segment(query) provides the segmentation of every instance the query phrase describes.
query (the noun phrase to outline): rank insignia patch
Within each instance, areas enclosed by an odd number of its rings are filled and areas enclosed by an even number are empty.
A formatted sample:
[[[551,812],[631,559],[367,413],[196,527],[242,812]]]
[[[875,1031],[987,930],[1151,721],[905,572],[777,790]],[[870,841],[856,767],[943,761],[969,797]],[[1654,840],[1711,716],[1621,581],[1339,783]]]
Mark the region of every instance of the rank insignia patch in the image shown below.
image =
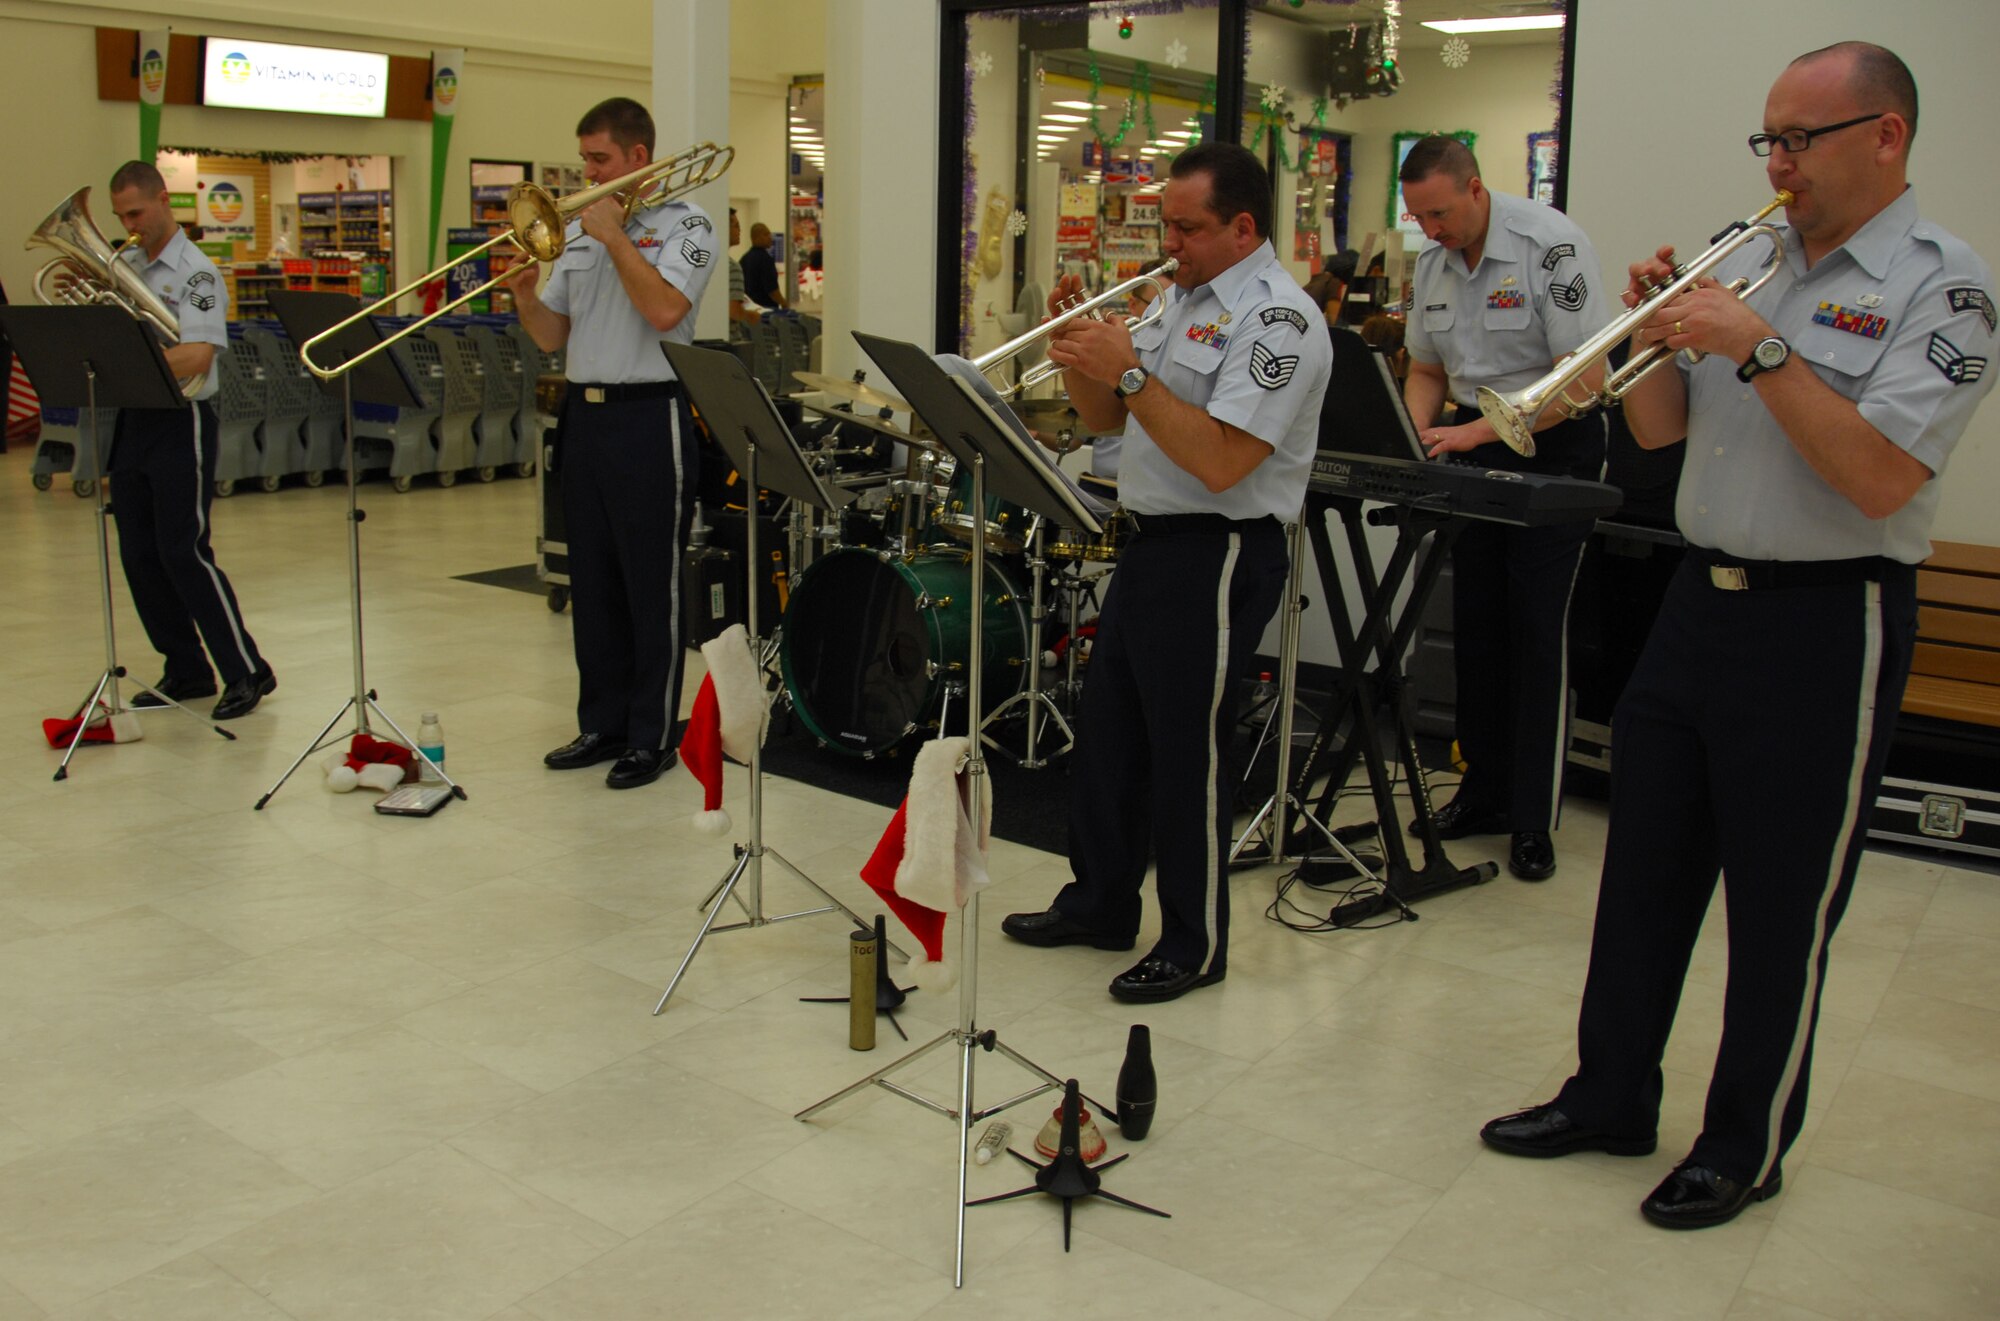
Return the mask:
[[[1982,377],[1987,365],[1987,358],[1966,356],[1940,334],[1932,333],[1927,352],[1928,359],[1954,386],[1976,382]]]
[[[1540,263],[1543,270],[1553,272],[1562,260],[1576,257],[1576,250],[1573,244],[1563,243],[1548,249]]]
[[[709,253],[696,245],[691,239],[687,239],[682,242],[681,251],[682,256],[693,265],[697,267],[705,267],[709,260]]]
[[[1486,305],[1489,310],[1509,310],[1521,308],[1526,304],[1525,295],[1518,289],[1499,288],[1492,291],[1487,295]]]
[[[1872,339],[1879,339],[1885,334],[1890,320],[1880,315],[1861,312],[1830,301],[1822,301],[1812,317],[1813,323],[1832,327],[1837,330]]]
[[[1945,291],[1951,313],[1955,315],[1969,311],[1976,311],[1986,324],[1989,333],[1996,331],[1996,312],[1994,302],[1984,290],[1976,287],[1952,287]]]
[[[1300,361],[1300,355],[1281,356],[1273,355],[1262,343],[1252,343],[1249,366],[1253,382],[1262,389],[1273,390],[1281,388],[1291,380]]]
[[[213,309],[216,303],[216,298],[212,295],[190,294],[187,299],[197,310],[206,311]]]
[[[1292,325],[1302,334],[1307,332],[1308,324],[1304,316],[1294,309],[1283,307],[1272,307],[1264,310],[1261,314],[1262,324],[1269,325],[1281,322],[1286,322]]]
[[[1584,276],[1580,271],[1568,284],[1551,283],[1550,296],[1557,306],[1568,311],[1575,311],[1582,307],[1588,296],[1587,285]]]

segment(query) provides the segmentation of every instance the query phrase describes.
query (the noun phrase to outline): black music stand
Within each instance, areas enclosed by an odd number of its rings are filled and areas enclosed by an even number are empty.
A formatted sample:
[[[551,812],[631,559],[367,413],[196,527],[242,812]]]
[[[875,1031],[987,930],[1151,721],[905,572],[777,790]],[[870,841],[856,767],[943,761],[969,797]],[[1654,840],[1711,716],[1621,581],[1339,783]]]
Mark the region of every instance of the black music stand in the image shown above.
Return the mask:
[[[839,1101],[875,1085],[956,1121],[959,1133],[955,1286],[963,1286],[967,1169],[973,1124],[1065,1084],[1065,1079],[1009,1048],[994,1029],[976,1027],[979,895],[975,889],[961,909],[958,1024],[893,1063],[802,1110],[794,1117],[804,1120]],[[1017,418],[995,412],[971,383],[956,376],[919,346],[855,332],[856,340],[966,472],[972,473],[971,509],[981,521],[989,489],[1035,514],[1098,535],[1104,530],[1093,502],[1048,460]],[[979,821],[988,789],[980,729],[984,650],[985,536],[971,537],[971,637],[967,675],[969,818]],[[961,1056],[956,1107],[931,1100],[889,1080],[889,1076],[949,1042]],[[1042,1081],[1029,1090],[990,1107],[973,1108],[974,1052],[996,1050]],[[1105,1114],[1113,1109],[1094,1101]]]
[[[393,353],[379,353],[345,370],[343,366],[382,341],[373,318],[361,318],[329,343],[325,355],[337,366],[335,378],[318,378],[323,391],[341,400],[346,438],[347,521],[350,588],[351,650],[354,675],[353,692],[302,753],[254,805],[261,811],[308,757],[328,746],[328,735],[352,711],[355,725],[348,735],[373,734],[370,723],[371,712],[443,780],[460,800],[467,797],[465,790],[383,711],[365,679],[359,528],[366,514],[357,507],[357,460],[354,415],[355,401],[404,408],[421,407],[422,397]],[[275,290],[268,297],[292,344],[300,346],[358,313],[362,306],[355,296],[340,293]]]
[[[192,406],[172,372],[151,329],[121,308],[106,306],[0,306],[0,323],[45,406],[84,409],[90,435],[97,435],[99,403],[118,409],[172,409]],[[112,512],[104,482],[111,455],[98,454],[98,471],[90,475],[95,487],[99,579],[106,664],[89,697],[77,709],[78,726],[53,779],[65,781],[69,763],[101,705],[108,719],[123,712],[118,681],[129,676],[118,660],[112,606],[107,516]],[[135,682],[135,687],[198,721],[204,718],[150,686]],[[234,742],[235,734],[206,720],[218,735]]]
[[[1398,504],[1364,513],[1362,497],[1308,490],[1307,525],[1341,662],[1315,733],[1288,788],[1282,778],[1277,792],[1291,796],[1300,820],[1314,827],[1354,863],[1353,857],[1326,824],[1336,796],[1360,760],[1366,768],[1383,854],[1379,892],[1356,895],[1333,908],[1334,925],[1351,925],[1392,906],[1409,918],[1408,903],[1494,878],[1499,868],[1491,861],[1460,868],[1449,860],[1439,837],[1415,735],[1402,659],[1465,521],[1442,511]],[[1378,389],[1354,391],[1342,401],[1353,420],[1329,438],[1345,452],[1376,461],[1424,462],[1423,450],[1385,357],[1373,356]],[[1325,517],[1331,509],[1341,516],[1362,609],[1362,624],[1354,627]],[[1413,866],[1396,806],[1395,775],[1383,750],[1385,739],[1393,743],[1398,768],[1409,783],[1415,830],[1423,851],[1422,867]],[[1364,528],[1370,522],[1397,526],[1396,546],[1379,574]],[[1304,805],[1312,785],[1322,775],[1328,777],[1316,803]],[[1309,849],[1310,838],[1296,842],[1296,852]],[[1408,596],[1397,602],[1407,581]]]
[[[745,559],[747,627],[754,647],[759,636],[760,567],[755,493],[766,486],[802,504],[824,509],[835,509],[855,498],[851,492],[826,485],[812,468],[766,394],[735,353],[662,342],[662,348],[712,436],[744,476],[752,516],[746,519]],[[873,930],[871,925],[763,841],[762,746],[761,729],[749,761],[749,842],[737,847],[734,866],[702,903],[708,914],[652,1012],[659,1015],[710,933],[757,927],[838,910],[864,929]],[[773,916],[763,912],[763,863],[767,855],[828,901],[819,907]],[[721,926],[714,925],[726,902],[733,899],[744,912],[745,920]],[[745,900],[737,890],[746,880],[749,899]]]

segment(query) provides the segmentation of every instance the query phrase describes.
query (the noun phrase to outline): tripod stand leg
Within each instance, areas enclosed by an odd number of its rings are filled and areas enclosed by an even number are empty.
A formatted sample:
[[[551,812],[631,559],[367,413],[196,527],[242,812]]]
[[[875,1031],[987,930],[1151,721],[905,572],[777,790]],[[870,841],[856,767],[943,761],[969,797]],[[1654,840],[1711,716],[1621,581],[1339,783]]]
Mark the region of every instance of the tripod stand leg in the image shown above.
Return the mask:
[[[467,799],[466,791],[444,769],[439,763],[431,761],[418,745],[417,741],[410,738],[387,714],[375,700],[374,694],[371,690],[365,697],[367,709],[371,711],[407,746],[447,784],[451,786],[454,796],[462,801]]]
[[[652,1012],[654,1016],[660,1014],[701,947],[722,909],[724,902],[731,897],[738,882],[747,874],[755,860],[753,853],[747,850],[739,854],[731,871],[725,879],[716,898],[695,937]]]
[[[100,678],[90,697],[78,711],[79,722],[77,728],[53,778],[56,783],[66,780],[68,764],[83,740],[83,736],[89,725],[88,714],[94,711],[105,690],[114,680],[115,671],[107,669]]]
[[[960,1039],[956,1029],[948,1030],[900,1058],[869,1075],[795,1113],[795,1119],[802,1121],[835,1104],[872,1086],[882,1084],[888,1076],[921,1058],[946,1043]],[[944,1109],[933,1104],[930,1109]],[[921,1102],[922,1098],[910,1097]]]
[[[774,860],[794,877],[827,900],[827,905],[809,910],[766,919],[768,923],[799,917],[816,915],[836,910],[844,914],[858,926],[872,929],[872,923],[862,917],[774,849],[766,847],[763,855]],[[911,957],[892,942],[885,941],[888,950],[907,960]]]
[[[261,810],[283,786],[309,756],[323,747],[327,736],[348,712],[355,709],[355,699],[349,698],[324,727],[308,747],[264,794],[256,803],[253,810]]]

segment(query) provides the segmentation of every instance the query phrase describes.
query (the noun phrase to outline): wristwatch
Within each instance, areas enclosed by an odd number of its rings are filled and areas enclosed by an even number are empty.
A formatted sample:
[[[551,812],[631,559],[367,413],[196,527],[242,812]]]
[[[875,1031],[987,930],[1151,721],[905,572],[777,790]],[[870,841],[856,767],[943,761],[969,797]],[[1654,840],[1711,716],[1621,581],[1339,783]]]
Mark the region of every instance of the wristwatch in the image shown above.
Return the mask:
[[[1739,367],[1737,374],[1740,381],[1749,382],[1760,373],[1778,369],[1788,361],[1792,351],[1788,342],[1780,336],[1770,336],[1759,341],[1754,347],[1749,360]]]
[[[1120,398],[1127,398],[1143,389],[1150,377],[1150,373],[1142,366],[1129,369],[1122,373],[1114,389],[1115,395]]]

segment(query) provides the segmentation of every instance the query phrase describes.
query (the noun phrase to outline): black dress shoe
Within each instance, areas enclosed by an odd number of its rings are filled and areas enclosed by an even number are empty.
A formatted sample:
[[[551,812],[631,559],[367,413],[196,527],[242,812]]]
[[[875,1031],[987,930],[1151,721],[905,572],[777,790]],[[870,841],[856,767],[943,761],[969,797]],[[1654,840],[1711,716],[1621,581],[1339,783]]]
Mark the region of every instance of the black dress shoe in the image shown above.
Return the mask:
[[[1541,881],[1552,875],[1557,868],[1551,833],[1542,831],[1525,831],[1513,833],[1508,862],[1509,871],[1514,876],[1525,881]]]
[[[603,735],[592,733],[584,733],[565,745],[546,754],[543,761],[547,767],[559,770],[579,769],[625,756],[626,748],[623,740],[612,740]]]
[[[1501,811],[1482,808],[1456,796],[1452,802],[1434,812],[1432,817],[1440,840],[1455,840],[1475,835],[1511,833],[1511,825],[1507,814]],[[1410,824],[1409,832],[1414,838],[1420,834],[1415,821]]]
[[[1641,1204],[1642,1214],[1654,1224],[1671,1229],[1695,1229],[1723,1224],[1735,1218],[1751,1204],[1776,1196],[1782,1185],[1782,1171],[1774,1169],[1769,1179],[1760,1186],[1741,1183],[1691,1161],[1684,1161]]]
[[[651,784],[676,763],[677,751],[670,749],[631,749],[621,756],[606,777],[607,786],[614,789],[629,789]]]
[[[1578,1126],[1552,1104],[1545,1104],[1492,1120],[1483,1127],[1479,1136],[1488,1146],[1508,1154],[1537,1158],[1552,1158],[1583,1151],[1598,1151],[1617,1156],[1642,1156],[1652,1154],[1657,1144],[1655,1135],[1625,1136],[1603,1133]]]
[[[1003,933],[1018,941],[1035,946],[1052,947],[1083,944],[1100,949],[1122,951],[1132,949],[1135,943],[1134,937],[1120,938],[1095,931],[1069,918],[1058,910],[1052,908],[1042,912],[1009,914],[1001,923]]]
[[[1165,959],[1149,957],[1133,968],[1113,979],[1108,988],[1113,997],[1121,1000],[1154,1002],[1171,1000],[1197,988],[1224,981],[1224,971],[1214,971],[1204,974],[1185,970]]]
[[[213,675],[199,680],[177,680],[171,677],[163,677],[151,686],[152,691],[142,690],[136,693],[127,704],[132,709],[149,709],[164,708],[167,704],[161,697],[181,702],[214,696],[218,691]]]
[[[211,714],[213,719],[221,721],[237,718],[254,710],[263,696],[273,692],[277,686],[274,673],[267,663],[247,677],[227,685]]]

